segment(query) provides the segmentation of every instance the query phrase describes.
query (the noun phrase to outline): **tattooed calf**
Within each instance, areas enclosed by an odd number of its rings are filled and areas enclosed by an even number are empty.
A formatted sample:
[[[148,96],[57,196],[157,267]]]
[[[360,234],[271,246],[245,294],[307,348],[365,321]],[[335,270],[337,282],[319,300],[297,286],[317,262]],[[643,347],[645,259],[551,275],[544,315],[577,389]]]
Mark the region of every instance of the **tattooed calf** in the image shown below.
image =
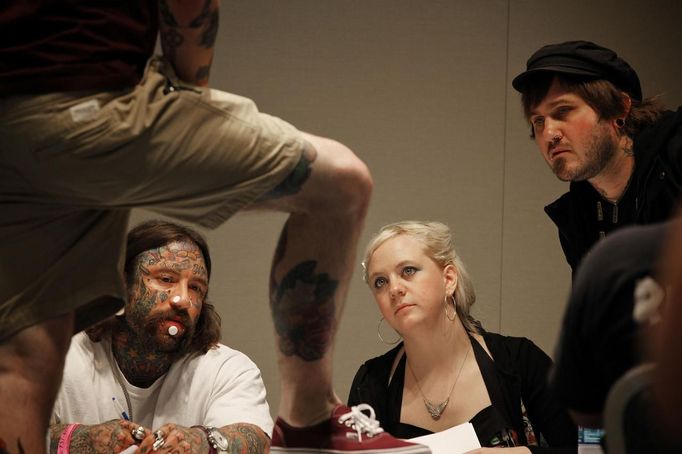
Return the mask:
[[[287,273],[279,284],[274,283],[271,296],[271,306],[275,327],[279,337],[279,346],[282,353],[287,356],[298,356],[307,361],[319,360],[330,347],[335,321],[335,312],[334,295],[339,282],[329,278],[326,273],[315,274],[316,261],[309,260],[300,263]]]

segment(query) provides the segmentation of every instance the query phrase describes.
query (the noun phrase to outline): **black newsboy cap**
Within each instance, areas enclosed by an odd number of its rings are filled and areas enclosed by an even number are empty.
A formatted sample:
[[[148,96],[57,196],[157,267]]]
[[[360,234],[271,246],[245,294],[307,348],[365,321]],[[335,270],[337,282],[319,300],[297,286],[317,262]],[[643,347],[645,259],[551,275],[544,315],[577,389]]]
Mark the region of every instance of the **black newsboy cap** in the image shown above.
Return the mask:
[[[527,60],[526,71],[513,78],[512,85],[517,91],[523,91],[534,75],[540,72],[550,72],[576,75],[594,79],[606,79],[638,101],[642,101],[642,93],[639,79],[633,68],[613,51],[588,41],[570,41],[561,43],[546,45],[538,50]]]

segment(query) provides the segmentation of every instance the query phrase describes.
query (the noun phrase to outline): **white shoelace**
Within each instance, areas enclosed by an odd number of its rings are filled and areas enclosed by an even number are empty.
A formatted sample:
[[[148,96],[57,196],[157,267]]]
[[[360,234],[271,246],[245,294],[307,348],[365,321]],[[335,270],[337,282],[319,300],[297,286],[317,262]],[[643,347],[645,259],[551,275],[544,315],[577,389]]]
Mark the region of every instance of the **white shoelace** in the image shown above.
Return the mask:
[[[359,405],[351,407],[351,412],[341,415],[338,420],[340,424],[343,424],[355,430],[358,436],[358,441],[362,442],[362,433],[364,432],[368,434],[370,438],[384,431],[380,426],[380,422],[375,419],[375,413],[372,407],[367,404],[359,404]],[[364,411],[369,411],[369,416],[362,412]]]

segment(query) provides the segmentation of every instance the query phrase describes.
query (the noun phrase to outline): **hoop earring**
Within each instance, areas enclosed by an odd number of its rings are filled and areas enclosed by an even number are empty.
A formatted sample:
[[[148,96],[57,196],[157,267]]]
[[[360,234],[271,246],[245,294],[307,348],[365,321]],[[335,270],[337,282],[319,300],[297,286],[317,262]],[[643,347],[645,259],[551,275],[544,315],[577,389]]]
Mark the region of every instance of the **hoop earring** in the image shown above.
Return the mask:
[[[390,345],[394,345],[398,343],[402,338],[398,332],[398,338],[394,341],[393,342],[389,342],[385,341],[381,333],[381,327],[384,320],[385,320],[383,316],[382,316],[379,321],[378,325],[377,326],[377,335],[380,341],[385,344]]]
[[[448,314],[448,308],[449,304],[448,303],[448,296],[446,295],[444,299],[444,302],[445,310],[444,310],[446,318],[451,321],[454,321],[456,318],[456,301],[455,299],[454,294],[449,297],[452,299],[453,309],[453,314],[451,318]]]
[[[619,118],[615,120],[615,123],[618,128],[623,128],[625,125],[625,119],[623,118]]]

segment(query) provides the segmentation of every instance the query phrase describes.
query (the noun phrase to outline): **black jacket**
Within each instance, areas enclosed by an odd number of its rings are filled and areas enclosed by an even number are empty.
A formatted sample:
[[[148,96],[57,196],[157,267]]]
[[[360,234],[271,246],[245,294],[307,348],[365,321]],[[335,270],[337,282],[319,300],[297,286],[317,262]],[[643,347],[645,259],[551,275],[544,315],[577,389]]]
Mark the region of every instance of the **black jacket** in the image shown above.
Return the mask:
[[[571,421],[565,408],[559,404],[547,386],[547,376],[552,366],[552,360],[531,341],[525,338],[510,337],[484,332],[483,337],[494,360],[495,371],[502,388],[502,396],[498,399],[491,393],[492,405],[499,409],[525,444],[521,404],[522,398],[535,432],[546,440],[550,447],[528,446],[533,453],[575,453],[577,449],[577,429]],[[402,343],[383,355],[369,360],[360,367],[353,381],[348,400],[349,406],[367,402],[375,409],[377,419],[390,434],[392,425],[400,422],[392,420],[388,410],[388,388],[390,371],[396,356],[402,347]]]
[[[587,181],[571,182],[569,191],[544,209],[547,214],[557,226],[561,245],[568,263],[574,271],[587,251],[599,240],[601,227],[606,227],[606,233],[626,225],[655,223],[669,219],[673,213],[679,196],[682,192],[682,107],[675,112],[666,110],[655,124],[643,130],[635,136],[633,143],[635,166],[631,182],[619,206],[620,215],[617,223],[610,225],[598,225],[596,203],[601,200],[596,190]]]

